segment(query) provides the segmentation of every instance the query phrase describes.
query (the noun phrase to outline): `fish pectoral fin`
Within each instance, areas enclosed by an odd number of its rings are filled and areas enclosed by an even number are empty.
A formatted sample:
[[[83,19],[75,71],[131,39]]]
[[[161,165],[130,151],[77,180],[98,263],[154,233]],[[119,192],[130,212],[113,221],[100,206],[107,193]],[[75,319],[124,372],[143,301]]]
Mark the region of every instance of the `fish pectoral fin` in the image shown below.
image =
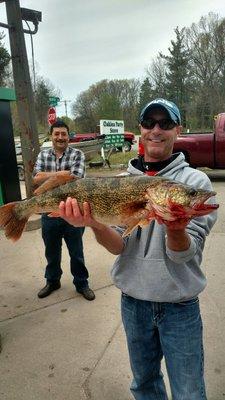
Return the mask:
[[[60,213],[58,212],[54,212],[56,211],[50,213],[49,212],[48,217],[60,217]]]
[[[122,235],[122,237],[124,237],[129,236],[132,232],[138,225],[137,223],[136,225],[132,226],[128,226],[127,228]]]
[[[44,193],[52,189],[65,184],[77,178],[71,175],[55,175],[49,178],[41,185],[34,191],[34,195],[39,195]]]
[[[138,221],[135,221],[132,225],[132,223],[129,224],[126,229],[122,235],[122,237],[125,237],[130,235],[133,231],[135,229],[139,226],[141,227],[145,227],[145,226],[149,225],[149,224],[151,220],[151,218],[149,219],[142,219]]]
[[[130,235],[134,229],[138,227],[138,226],[143,227],[149,225],[151,221],[155,218],[154,210],[149,206],[145,208],[140,208],[140,204],[139,203],[135,204],[132,203],[131,205],[127,206],[123,213],[124,217],[123,221],[127,227],[122,236],[124,237]]]

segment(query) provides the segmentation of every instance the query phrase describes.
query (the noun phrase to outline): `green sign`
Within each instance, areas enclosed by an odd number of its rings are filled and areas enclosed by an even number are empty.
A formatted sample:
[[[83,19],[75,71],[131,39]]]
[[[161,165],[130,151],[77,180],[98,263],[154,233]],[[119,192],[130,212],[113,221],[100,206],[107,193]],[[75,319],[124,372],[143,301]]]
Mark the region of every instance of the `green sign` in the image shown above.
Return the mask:
[[[60,101],[60,98],[59,97],[51,96],[49,98],[49,106],[53,107],[57,106],[59,101]]]
[[[122,134],[109,134],[105,136],[104,147],[106,149],[114,147],[122,147],[124,143],[124,135]]]

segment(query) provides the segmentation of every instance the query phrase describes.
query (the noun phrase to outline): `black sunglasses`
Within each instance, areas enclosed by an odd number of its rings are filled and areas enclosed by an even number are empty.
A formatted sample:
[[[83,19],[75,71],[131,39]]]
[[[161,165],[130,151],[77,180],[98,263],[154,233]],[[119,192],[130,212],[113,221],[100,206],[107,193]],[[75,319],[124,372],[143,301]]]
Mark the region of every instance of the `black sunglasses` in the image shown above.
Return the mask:
[[[141,126],[146,129],[153,129],[158,122],[158,126],[159,124],[160,129],[166,130],[170,130],[174,128],[174,127],[178,125],[178,124],[171,119],[167,118],[169,119],[154,120],[156,119],[148,118],[150,119],[144,120],[141,122]]]

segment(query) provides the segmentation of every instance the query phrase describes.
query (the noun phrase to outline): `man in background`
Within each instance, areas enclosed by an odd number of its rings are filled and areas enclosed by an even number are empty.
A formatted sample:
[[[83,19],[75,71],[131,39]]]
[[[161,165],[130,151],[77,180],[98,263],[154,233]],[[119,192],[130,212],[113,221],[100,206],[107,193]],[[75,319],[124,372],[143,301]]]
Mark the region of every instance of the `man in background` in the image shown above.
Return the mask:
[[[61,285],[60,279],[63,272],[61,268],[62,238],[64,239],[70,255],[70,268],[76,290],[79,293],[87,300],[94,300],[95,296],[94,292],[89,288],[88,281],[89,274],[84,262],[83,247],[82,237],[84,232],[84,227],[74,227],[61,218],[54,218],[50,217],[46,214],[42,214],[42,236],[45,246],[45,255],[47,260],[47,264],[45,272],[46,284],[38,293],[38,298],[43,298],[49,295],[54,291],[59,289]],[[62,121],[56,121],[50,128],[52,143],[52,148],[40,151],[34,169],[34,184],[39,186],[44,182],[60,179],[61,183],[69,177],[76,179],[84,177],[85,171],[84,154],[79,150],[68,146],[69,142],[69,127]]]

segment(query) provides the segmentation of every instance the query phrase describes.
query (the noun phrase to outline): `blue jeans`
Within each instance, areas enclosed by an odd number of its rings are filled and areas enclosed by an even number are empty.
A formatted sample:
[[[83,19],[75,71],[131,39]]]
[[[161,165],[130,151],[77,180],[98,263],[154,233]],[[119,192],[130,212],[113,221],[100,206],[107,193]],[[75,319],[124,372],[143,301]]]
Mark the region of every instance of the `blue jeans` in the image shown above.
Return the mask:
[[[124,294],[122,294],[121,307],[123,324],[126,332],[131,367],[133,374],[133,381],[131,387],[131,391],[135,399],[140,400],[168,400],[161,370],[161,361],[164,355],[170,384],[173,400],[206,400],[205,387],[203,373],[203,356],[202,323],[199,306],[198,298],[181,303],[160,303],[138,300]]]
[[[45,246],[45,255],[47,260],[47,264],[45,274],[45,279],[49,282],[59,281],[63,272],[61,268],[62,238],[64,239],[68,249],[70,257],[70,265],[71,273],[73,276],[73,283],[78,290],[88,286],[88,271],[84,264],[83,245],[82,239],[84,228],[78,227],[74,227],[61,218],[54,218],[48,217],[45,213],[42,216],[42,236]]]

